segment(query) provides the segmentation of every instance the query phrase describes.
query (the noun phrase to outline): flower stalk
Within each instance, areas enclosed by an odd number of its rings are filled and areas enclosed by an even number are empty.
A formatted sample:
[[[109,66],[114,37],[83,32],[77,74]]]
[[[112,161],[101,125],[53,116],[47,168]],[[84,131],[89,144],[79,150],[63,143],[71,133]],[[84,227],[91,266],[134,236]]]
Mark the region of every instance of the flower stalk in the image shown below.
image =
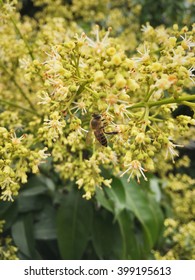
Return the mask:
[[[15,85],[18,89],[20,93],[23,97],[28,103],[33,111],[36,112],[36,110],[33,104],[30,99],[27,95],[22,88],[15,79],[13,74],[10,73],[2,63],[0,63],[0,67],[7,73],[10,78],[10,79]],[[37,112],[36,114],[38,114]]]
[[[11,21],[14,26],[15,29],[17,33],[24,42],[26,46],[26,47],[28,50],[30,56],[32,60],[34,60],[34,56],[32,51],[27,40],[25,39],[20,30],[17,26],[17,25],[13,19],[14,18],[10,18]]]
[[[184,95],[186,96],[179,97],[176,99],[173,97],[163,99],[159,101],[142,102],[140,102],[131,106],[130,109],[132,109],[144,107],[148,106],[150,108],[156,106],[160,106],[162,105],[175,103],[178,104],[184,101],[195,101],[195,95]],[[193,103],[192,104],[193,106]]]

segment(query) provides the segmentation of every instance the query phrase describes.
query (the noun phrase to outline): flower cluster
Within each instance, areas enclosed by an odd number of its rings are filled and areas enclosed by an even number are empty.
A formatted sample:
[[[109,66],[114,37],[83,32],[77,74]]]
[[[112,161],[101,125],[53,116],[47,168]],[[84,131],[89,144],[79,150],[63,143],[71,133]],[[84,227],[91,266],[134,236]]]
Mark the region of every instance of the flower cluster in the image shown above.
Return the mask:
[[[18,259],[17,255],[16,257],[17,249],[16,247],[12,245],[12,239],[9,237],[4,238],[0,237],[0,259],[3,260],[18,260]],[[3,231],[3,226],[5,222],[4,220],[0,220],[0,233],[4,232]]]
[[[94,19],[97,24],[103,24],[108,27],[112,25],[112,29],[113,34],[117,34],[116,40],[120,43],[122,40],[121,48],[128,50],[134,50],[137,44],[137,34],[139,30],[139,22],[138,18],[141,12],[142,7],[139,3],[135,3],[130,0],[121,0],[119,4],[118,1],[114,0],[84,0],[78,1],[74,0],[69,4],[64,5],[64,1],[62,0],[55,1],[51,0],[33,0],[34,4],[39,7],[41,6],[42,12],[37,15],[38,19],[40,15],[42,20],[46,18],[49,22],[51,17],[55,20],[60,18],[61,20],[63,17],[68,24],[69,33],[70,31],[70,27],[74,29],[77,33],[79,28],[77,24],[78,23],[82,25],[83,23],[90,28],[94,23]],[[54,37],[57,39],[56,35],[56,27],[54,30],[51,28],[48,30],[51,35],[46,32],[45,33],[46,36]],[[47,26],[45,29],[49,28]]]
[[[195,255],[194,243],[195,241],[195,224],[193,220],[195,214],[195,210],[193,206],[195,201],[195,191],[194,187],[195,183],[195,179],[190,178],[187,174],[175,174],[177,175],[170,174],[166,185],[165,190],[171,200],[171,205],[173,210],[173,214],[172,218],[167,218],[164,223],[165,227],[164,235],[166,244],[166,251],[164,250],[155,252],[155,257],[158,259],[194,259]]]
[[[47,148],[43,148],[42,150],[33,150],[29,147],[33,144],[32,137],[29,135],[24,134],[19,137],[14,131],[9,131],[4,127],[0,127],[0,138],[1,148],[0,153],[1,157],[0,162],[0,190],[1,192],[0,199],[4,200],[13,201],[14,196],[18,195],[18,191],[20,187],[20,183],[27,183],[27,172],[38,173],[38,166],[48,155],[44,153]]]
[[[57,129],[50,134],[50,128],[47,124],[39,128],[40,138],[45,139],[45,144],[53,148],[52,156],[58,161],[56,167],[64,179],[68,176],[78,182],[79,187],[83,187],[87,193],[94,193],[96,187],[104,181],[98,179],[100,172],[99,165],[106,165],[95,157],[95,153],[103,150],[107,153],[112,149],[116,156],[117,165],[108,167],[121,176],[129,172],[129,178],[135,176],[139,182],[141,176],[147,180],[144,172],[158,170],[157,161],[162,158],[173,163],[178,155],[177,147],[182,147],[187,132],[191,130],[191,136],[195,120],[191,117],[182,115],[175,118],[171,116],[177,105],[188,100],[194,100],[194,96],[187,95],[186,88],[191,88],[193,84],[188,70],[195,61],[192,50],[183,48],[183,41],[180,36],[184,31],[164,30],[159,38],[159,30],[152,29],[152,35],[142,44],[138,48],[139,56],[128,57],[119,47],[113,38],[108,37],[110,30],[102,32],[97,25],[94,29],[95,36],[91,38],[84,34],[71,39],[63,44],[54,46],[49,54],[49,59],[45,61],[42,70],[42,75],[45,79],[44,88],[45,96],[42,106],[45,116],[57,115],[58,120]],[[98,147],[92,143],[91,148],[86,146],[86,133],[90,128],[90,120],[94,112],[99,112],[107,123],[105,130],[110,131],[115,131],[119,134],[109,137],[109,148]],[[89,173],[91,179],[88,183],[84,178],[89,178]],[[188,33],[190,37],[194,34],[193,30]],[[72,171],[67,175],[67,167]],[[58,140],[56,141],[56,131],[58,131]],[[94,173],[96,180],[92,179]],[[45,137],[42,133],[44,129]],[[176,143],[179,138],[179,144]],[[82,177],[78,178],[81,173]]]
[[[175,220],[170,218],[165,220],[166,231],[165,232],[165,236],[167,239],[167,243],[169,243],[167,247],[167,252],[162,256],[159,252],[155,252],[155,255],[156,259],[163,260],[179,260],[181,259],[190,260],[194,259],[195,255],[194,245],[195,239],[195,222],[190,220],[187,224],[183,223],[182,224]]]
[[[36,14],[37,21],[27,18],[21,19],[18,13],[7,4],[3,4],[0,34],[1,38],[0,47],[1,58],[0,65],[0,73],[1,77],[0,88],[2,93],[0,98],[1,110],[0,118],[1,126],[1,163],[0,167],[1,177],[1,199],[10,200],[18,193],[19,185],[27,181],[27,172],[38,172],[38,165],[51,153],[54,167],[63,180],[70,180],[84,190],[84,197],[90,199],[95,192],[97,187],[110,186],[111,180],[103,175],[103,169],[118,176],[128,175],[129,179],[135,177],[140,182],[147,179],[145,172],[158,172],[163,176],[162,172],[172,168],[178,153],[177,148],[182,147],[193,135],[194,118],[189,116],[179,116],[174,118],[172,113],[181,103],[194,108],[195,95],[189,93],[194,85],[194,75],[195,59],[194,55],[195,27],[179,29],[175,24],[172,28],[158,27],[154,28],[148,24],[142,28],[142,36],[143,40],[137,47],[133,44],[133,55],[127,48],[121,34],[118,38],[111,28],[102,29],[95,25],[91,33],[85,32],[76,23],[68,24],[68,9],[72,12],[70,18],[80,10],[78,2],[74,1],[71,7],[66,6],[56,15],[49,0],[45,0],[46,6],[42,14]],[[90,122],[95,112],[101,115],[102,122],[97,133],[102,133],[107,137],[108,148],[98,143],[93,130],[90,145],[86,140],[91,129]],[[131,35],[125,34],[127,40],[131,42]],[[11,112],[10,120],[9,115],[11,108],[15,108],[15,112]],[[47,16],[51,12],[53,17],[44,17],[46,12]],[[59,13],[67,15],[64,19]],[[139,6],[135,11],[139,12]],[[45,153],[48,148],[49,152]]]

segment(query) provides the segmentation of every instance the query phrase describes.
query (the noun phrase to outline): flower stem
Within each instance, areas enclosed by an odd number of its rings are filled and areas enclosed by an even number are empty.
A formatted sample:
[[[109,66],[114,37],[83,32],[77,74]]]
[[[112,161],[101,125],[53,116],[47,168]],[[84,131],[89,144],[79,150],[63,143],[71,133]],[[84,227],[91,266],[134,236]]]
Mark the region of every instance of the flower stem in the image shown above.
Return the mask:
[[[85,88],[85,87],[89,82],[90,81],[86,81],[82,83],[79,87],[76,93],[75,92],[67,103],[64,109],[66,111],[74,100],[76,96],[80,95]]]
[[[33,114],[36,114],[36,111],[30,109],[24,108],[24,107],[20,105],[6,100],[0,99],[0,103],[2,103],[12,107],[14,107],[24,110],[22,111],[26,111]]]
[[[142,102],[140,102],[136,104],[131,106],[130,109],[132,109],[144,107],[148,106],[150,108],[156,106],[160,106],[165,104],[178,103],[178,104],[184,101],[195,101],[195,95],[184,95],[186,96],[182,96],[176,99],[174,97],[168,98],[163,99],[158,101]]]
[[[31,101],[26,94],[19,84],[17,82],[14,77],[14,75],[10,73],[2,63],[0,63],[0,67],[7,73],[10,78],[10,79],[15,85],[18,89],[20,93],[23,97],[29,104],[32,110],[36,112],[36,110],[34,106]]]
[[[166,104],[177,103],[181,103],[183,101],[195,101],[195,95],[186,95],[181,97],[180,97],[176,99],[174,97],[168,98],[158,101],[152,102],[148,102],[148,106],[150,107],[162,105]]]
[[[184,105],[186,105],[190,107],[195,107],[195,103],[190,102],[186,101],[182,101],[184,102],[180,102]]]
[[[27,41],[22,34],[20,30],[17,26],[14,20],[11,18],[11,22],[12,22],[16,31],[20,37],[24,42],[28,50],[30,56],[32,60],[34,60],[34,56],[30,47]]]

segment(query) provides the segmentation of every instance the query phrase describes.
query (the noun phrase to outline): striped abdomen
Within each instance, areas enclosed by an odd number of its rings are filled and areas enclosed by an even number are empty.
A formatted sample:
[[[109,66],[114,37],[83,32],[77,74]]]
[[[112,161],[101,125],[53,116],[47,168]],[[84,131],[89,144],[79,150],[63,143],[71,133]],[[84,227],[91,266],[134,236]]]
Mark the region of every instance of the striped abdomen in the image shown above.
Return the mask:
[[[102,130],[100,131],[94,130],[94,133],[96,138],[100,143],[102,145],[106,147],[107,147],[107,140]]]

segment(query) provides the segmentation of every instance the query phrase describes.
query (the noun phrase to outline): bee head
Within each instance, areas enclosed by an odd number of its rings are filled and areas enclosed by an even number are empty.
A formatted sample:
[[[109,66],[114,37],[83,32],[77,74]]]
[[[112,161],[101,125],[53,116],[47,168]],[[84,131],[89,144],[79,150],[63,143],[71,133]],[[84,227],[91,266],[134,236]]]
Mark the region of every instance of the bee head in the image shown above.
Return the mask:
[[[95,119],[100,119],[101,117],[101,115],[99,114],[94,113],[93,115],[92,113],[92,117]]]

